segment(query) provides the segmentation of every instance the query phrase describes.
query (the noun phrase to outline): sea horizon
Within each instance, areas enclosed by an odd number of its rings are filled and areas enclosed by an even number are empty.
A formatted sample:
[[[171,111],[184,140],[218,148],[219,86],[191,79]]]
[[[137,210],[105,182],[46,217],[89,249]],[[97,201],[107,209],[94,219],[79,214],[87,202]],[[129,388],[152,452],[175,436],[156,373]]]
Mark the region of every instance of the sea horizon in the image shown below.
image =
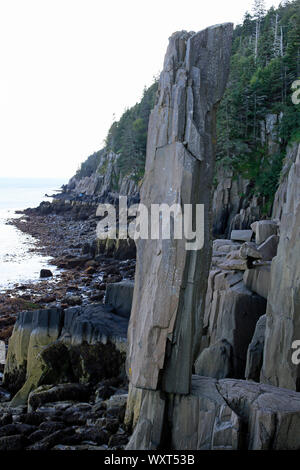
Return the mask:
[[[38,178],[16,177],[12,178],[6,177],[0,177],[0,292],[17,283],[23,283],[39,280],[39,273],[42,268],[49,268],[49,264],[50,258],[38,254],[31,251],[35,244],[35,239],[29,235],[25,234],[12,225],[7,224],[7,220],[18,216],[15,212],[38,206],[41,202],[46,200],[51,201],[51,197],[45,197],[46,193],[50,196],[60,189],[62,185],[68,181],[63,178]]]

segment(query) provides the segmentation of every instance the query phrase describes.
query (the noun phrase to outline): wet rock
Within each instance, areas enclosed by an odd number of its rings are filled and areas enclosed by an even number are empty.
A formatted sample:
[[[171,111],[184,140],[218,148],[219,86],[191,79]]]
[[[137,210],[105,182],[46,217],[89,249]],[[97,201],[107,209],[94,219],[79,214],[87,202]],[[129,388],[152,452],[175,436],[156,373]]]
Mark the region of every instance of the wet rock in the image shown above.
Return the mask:
[[[124,434],[114,434],[110,439],[108,444],[109,448],[124,448],[128,442],[128,436]]]
[[[128,394],[120,394],[122,395],[117,394],[112,396],[105,402],[106,404],[106,408],[108,412],[111,408],[117,407],[121,408],[125,406],[126,406],[127,401],[128,397]]]
[[[19,451],[23,449],[24,447],[24,437],[20,435],[16,435],[12,436],[0,437],[0,451]]]
[[[46,278],[53,277],[53,273],[50,270],[46,269],[42,269],[40,272],[40,278]]]
[[[5,413],[1,413],[0,418],[0,427],[8,424],[12,424],[12,415],[11,413],[7,413],[3,412]]]
[[[40,441],[48,436],[48,431],[44,430],[42,430],[38,429],[28,436],[28,440],[30,444],[34,444],[39,441]]]
[[[80,305],[82,304],[82,300],[80,296],[68,296],[62,301],[65,303],[69,306],[73,306]]]
[[[29,411],[35,410],[43,404],[52,402],[56,401],[71,400],[84,401],[89,398],[90,392],[88,385],[73,383],[74,384],[70,384],[50,385],[45,385],[38,388],[30,393],[28,400],[28,407]]]
[[[55,445],[60,443],[65,444],[69,443],[63,441],[68,441],[68,439],[70,440],[74,434],[75,430],[71,428],[67,428],[63,430],[59,430],[47,436],[33,444],[27,447],[28,450],[34,450],[43,451],[48,450],[55,446]]]
[[[87,427],[77,429],[76,432],[81,435],[80,436],[80,440],[83,441],[92,441],[99,445],[107,444],[109,439],[109,435],[107,431],[96,426],[90,426],[92,427],[85,426]]]
[[[134,281],[123,281],[121,282],[112,284],[108,284],[105,297],[105,303],[111,305],[116,311],[119,315],[129,319],[131,311],[134,286]]]
[[[35,412],[29,412],[27,413],[19,416],[19,421],[23,423],[31,425],[38,426],[43,422],[45,418],[43,414]]]
[[[56,341],[61,331],[63,315],[61,309],[54,308],[50,309],[21,312],[15,325],[13,334],[9,344],[7,359],[4,374],[4,386],[13,393],[19,390],[18,395],[13,398],[12,406],[23,404],[27,399],[29,392],[34,386],[38,386],[40,378],[43,373],[41,361],[39,354],[45,346],[52,342]]]
[[[112,307],[101,304],[92,304],[84,307],[75,307],[67,308],[64,312],[60,309],[48,309],[21,313],[16,324],[10,343],[4,377],[5,386],[13,392],[18,392],[13,399],[12,405],[26,403],[30,391],[44,384],[64,382],[89,382],[96,383],[103,379],[119,375],[123,369],[127,345],[127,329],[128,319],[116,315]]]

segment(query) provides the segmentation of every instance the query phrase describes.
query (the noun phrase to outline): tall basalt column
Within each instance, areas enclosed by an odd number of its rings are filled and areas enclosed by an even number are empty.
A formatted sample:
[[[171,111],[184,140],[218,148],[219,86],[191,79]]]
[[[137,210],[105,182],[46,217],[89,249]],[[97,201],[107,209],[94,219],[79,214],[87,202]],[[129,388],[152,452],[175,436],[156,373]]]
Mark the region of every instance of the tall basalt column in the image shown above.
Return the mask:
[[[293,343],[300,340],[300,144],[293,149],[296,155],[295,160],[290,169],[286,187],[286,201],[282,209],[280,232],[280,238],[277,255],[273,260],[271,270],[271,283],[267,307],[267,318],[263,364],[260,381],[280,387],[300,391],[300,368],[296,361],[300,355],[296,352],[299,348],[297,342],[295,347]],[[294,352],[296,357],[293,362]]]
[[[183,31],[174,33],[170,39],[160,80],[157,103],[150,115],[145,176],[141,191],[141,202],[150,210],[152,204],[181,204],[204,205],[204,247],[199,250],[186,250],[186,240],[179,239],[137,240],[137,260],[134,295],[128,336],[129,344],[127,363],[127,373],[133,386],[153,391],[160,390],[170,393],[188,394],[190,390],[192,367],[201,334],[201,328],[211,255],[211,209],[216,137],[215,124],[217,107],[224,93],[229,71],[233,25],[228,23],[208,28],[197,33]]]

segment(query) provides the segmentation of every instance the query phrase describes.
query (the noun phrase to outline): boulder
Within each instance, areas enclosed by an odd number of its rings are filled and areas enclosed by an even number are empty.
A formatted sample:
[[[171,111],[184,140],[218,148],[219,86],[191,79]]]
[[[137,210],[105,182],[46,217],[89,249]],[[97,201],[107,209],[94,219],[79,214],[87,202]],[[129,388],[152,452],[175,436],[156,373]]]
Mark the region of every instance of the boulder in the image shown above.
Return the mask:
[[[219,379],[219,378],[232,377],[234,376],[233,358],[233,353],[231,344],[225,339],[221,339],[209,347],[204,349],[198,358],[195,363],[195,372],[197,375],[213,377]]]
[[[247,259],[249,258],[254,260],[255,259],[262,259],[262,255],[260,251],[257,248],[255,243],[250,242],[246,242],[241,246],[239,254],[242,259]]]
[[[263,261],[271,261],[276,255],[279,241],[279,237],[276,235],[272,235],[266,239],[257,249],[257,250],[261,255]]]
[[[252,230],[232,230],[231,235],[231,240],[235,241],[239,241],[250,242],[252,238],[253,233]]]
[[[128,318],[130,317],[133,296],[134,282],[126,280],[118,283],[108,284],[105,296],[105,304],[110,304],[116,310],[117,314],[123,317]]]
[[[231,270],[236,271],[234,270],[244,271],[248,269],[248,265],[246,260],[242,259],[226,259],[226,260],[219,262],[218,265],[219,268],[225,270]]]
[[[40,272],[40,278],[46,278],[53,277],[53,272],[52,274],[51,270],[46,269],[42,269]]]
[[[276,222],[275,221],[267,220],[261,220],[263,221],[258,221],[256,225],[255,236],[255,241],[257,245],[261,245],[263,243],[272,235],[277,235],[278,226]]]
[[[46,403],[61,401],[71,400],[78,401],[85,401],[89,398],[90,392],[89,388],[87,385],[75,383],[64,383],[66,384],[52,385],[44,385],[37,388],[29,394],[28,401],[28,411],[30,412],[34,411],[42,405]],[[53,430],[56,431],[57,429]]]
[[[270,288],[271,276],[271,267],[270,263],[266,264],[258,265],[249,270],[245,271],[243,280],[245,285],[248,289],[266,299],[268,298]]]
[[[253,380],[259,383],[260,376],[263,360],[263,353],[265,341],[266,319],[266,315],[263,315],[258,321],[256,326],[255,331],[247,352],[247,357],[245,375],[246,380]]]
[[[104,402],[106,404],[106,408],[108,411],[113,408],[118,407],[123,407],[126,405],[128,397],[128,394],[115,394],[117,395],[112,395],[109,399]]]

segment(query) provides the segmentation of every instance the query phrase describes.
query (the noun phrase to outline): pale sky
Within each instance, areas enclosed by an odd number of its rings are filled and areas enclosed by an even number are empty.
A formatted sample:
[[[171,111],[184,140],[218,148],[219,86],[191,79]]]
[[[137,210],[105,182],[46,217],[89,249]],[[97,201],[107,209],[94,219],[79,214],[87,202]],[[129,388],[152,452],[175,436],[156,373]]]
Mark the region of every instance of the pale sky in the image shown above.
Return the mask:
[[[198,31],[210,25],[231,21],[236,24],[240,23],[246,10],[251,10],[253,0],[93,0],[0,0],[0,176],[35,177],[71,177],[85,158],[101,148],[114,115],[119,118],[125,109],[135,104],[141,98],[144,85],[149,86],[161,69],[169,37],[175,31],[181,30]],[[266,0],[267,7],[278,6],[280,0]]]

